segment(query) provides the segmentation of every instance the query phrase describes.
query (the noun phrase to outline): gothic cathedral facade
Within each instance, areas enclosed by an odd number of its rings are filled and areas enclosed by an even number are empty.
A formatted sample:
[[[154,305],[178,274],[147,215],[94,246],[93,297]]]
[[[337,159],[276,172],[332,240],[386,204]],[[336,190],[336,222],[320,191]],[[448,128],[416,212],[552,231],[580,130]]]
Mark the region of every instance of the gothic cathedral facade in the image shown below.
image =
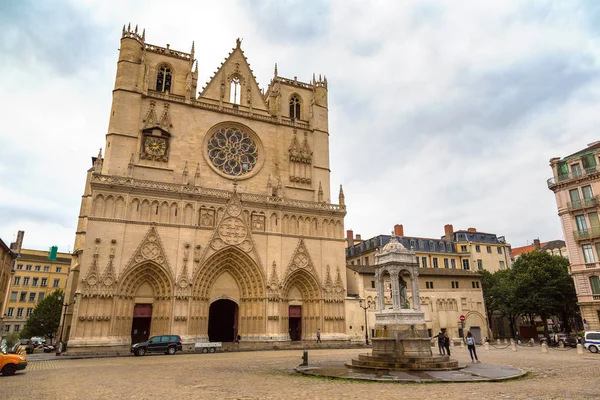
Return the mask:
[[[278,76],[277,70],[265,91],[260,89],[241,47],[240,39],[205,87],[197,93],[198,72],[193,43],[190,53],[147,44],[144,34],[124,26],[104,154],[100,151],[88,173],[81,207],[67,297],[77,296],[76,304],[69,308],[66,335],[70,349],[128,345],[161,334],[178,334],[186,341],[232,341],[239,335],[245,341],[289,341],[314,339],[318,328],[323,339],[346,339],[345,305],[346,291],[344,220],[346,209],[341,185],[338,205],[330,202],[330,182],[327,79],[318,77],[307,83]]]

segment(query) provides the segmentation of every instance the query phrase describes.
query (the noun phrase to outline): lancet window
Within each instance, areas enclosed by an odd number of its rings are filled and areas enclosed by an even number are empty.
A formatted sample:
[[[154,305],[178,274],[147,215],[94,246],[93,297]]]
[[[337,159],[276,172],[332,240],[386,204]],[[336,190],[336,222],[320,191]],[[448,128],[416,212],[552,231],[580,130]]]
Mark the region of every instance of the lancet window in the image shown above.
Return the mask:
[[[236,104],[240,105],[241,90],[241,86],[239,77],[235,76],[234,76],[231,81],[230,88],[230,103]]]
[[[156,91],[161,92],[170,92],[171,88],[172,70],[168,66],[164,65],[159,67],[157,75],[156,86]]]
[[[293,95],[290,97],[289,106],[289,114],[291,119],[301,119],[301,114],[300,109],[301,103],[300,99],[298,95]]]

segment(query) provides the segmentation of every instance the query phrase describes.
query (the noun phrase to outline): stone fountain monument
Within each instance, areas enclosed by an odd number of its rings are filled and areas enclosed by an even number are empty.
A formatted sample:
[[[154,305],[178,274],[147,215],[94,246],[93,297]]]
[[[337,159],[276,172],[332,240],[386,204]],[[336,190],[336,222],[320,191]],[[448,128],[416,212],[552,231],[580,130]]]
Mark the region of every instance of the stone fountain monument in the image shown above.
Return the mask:
[[[421,310],[418,284],[419,270],[414,251],[406,249],[393,235],[391,241],[375,254],[375,273],[377,296],[377,307],[375,327],[376,334],[372,341],[372,354],[359,354],[358,359],[352,359],[348,367],[384,370],[455,370],[460,368],[457,360],[450,359],[448,355],[433,355],[431,349],[431,342],[425,321],[424,314]],[[384,294],[384,283],[387,278],[391,281],[392,308],[385,309]],[[407,280],[411,283],[412,305],[407,296]]]

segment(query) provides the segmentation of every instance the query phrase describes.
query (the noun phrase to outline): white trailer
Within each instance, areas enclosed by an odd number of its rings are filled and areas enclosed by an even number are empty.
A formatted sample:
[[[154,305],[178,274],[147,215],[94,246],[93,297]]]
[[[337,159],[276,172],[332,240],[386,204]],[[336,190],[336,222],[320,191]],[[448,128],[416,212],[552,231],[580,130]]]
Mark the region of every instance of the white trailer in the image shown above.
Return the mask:
[[[195,343],[195,352],[200,352],[205,354],[208,353],[214,353],[218,351],[222,346],[222,342],[199,342]]]

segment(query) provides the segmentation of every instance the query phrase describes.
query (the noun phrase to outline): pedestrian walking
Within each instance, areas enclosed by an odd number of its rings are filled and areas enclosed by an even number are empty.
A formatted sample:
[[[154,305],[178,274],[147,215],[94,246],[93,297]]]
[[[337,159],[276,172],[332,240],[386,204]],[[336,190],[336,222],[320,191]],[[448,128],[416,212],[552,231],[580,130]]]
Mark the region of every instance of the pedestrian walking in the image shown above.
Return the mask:
[[[317,343],[322,343],[321,338],[321,333],[320,328],[318,328],[316,334],[317,339]]]
[[[444,334],[444,345],[447,355],[449,356],[451,355],[450,348],[450,339],[448,335],[447,330]]]
[[[466,342],[469,350],[470,356],[472,360],[472,363],[480,363],[477,356],[476,352],[476,348],[474,339],[470,331],[467,334]]]
[[[445,355],[444,340],[444,336],[442,332],[440,331],[437,336],[438,344],[438,348],[440,356],[441,355]]]

